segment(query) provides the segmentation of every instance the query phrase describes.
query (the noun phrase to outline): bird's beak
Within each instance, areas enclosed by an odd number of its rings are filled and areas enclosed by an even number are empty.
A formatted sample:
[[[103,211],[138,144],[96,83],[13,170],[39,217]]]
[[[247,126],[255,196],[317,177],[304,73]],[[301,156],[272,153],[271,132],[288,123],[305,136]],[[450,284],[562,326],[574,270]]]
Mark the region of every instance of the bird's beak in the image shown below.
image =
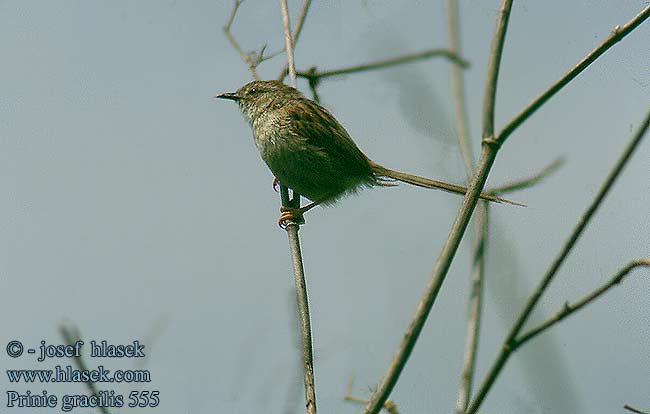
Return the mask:
[[[241,99],[242,98],[235,93],[223,93],[218,95],[217,96],[216,94],[215,99],[226,99],[230,100],[237,101]]]

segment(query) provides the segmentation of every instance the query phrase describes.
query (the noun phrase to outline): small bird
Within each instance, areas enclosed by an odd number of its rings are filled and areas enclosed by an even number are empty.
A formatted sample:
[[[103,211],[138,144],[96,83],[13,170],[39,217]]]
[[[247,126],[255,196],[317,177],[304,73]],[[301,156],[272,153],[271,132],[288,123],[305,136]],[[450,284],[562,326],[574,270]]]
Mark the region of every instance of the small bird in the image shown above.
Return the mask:
[[[252,129],[254,140],[262,158],[275,176],[274,185],[278,182],[313,202],[300,208],[282,207],[278,225],[283,226],[288,219],[303,222],[302,214],[318,205],[331,205],[346,195],[357,193],[360,189],[378,186],[395,186],[395,180],[429,189],[439,189],[462,195],[467,192],[467,188],[390,169],[371,160],[359,149],[345,129],[328,110],[303,95],[300,91],[277,80],[255,80],[243,86],[233,93],[224,93],[214,97],[236,101]],[[518,205],[522,204],[491,195],[481,194],[481,199]]]

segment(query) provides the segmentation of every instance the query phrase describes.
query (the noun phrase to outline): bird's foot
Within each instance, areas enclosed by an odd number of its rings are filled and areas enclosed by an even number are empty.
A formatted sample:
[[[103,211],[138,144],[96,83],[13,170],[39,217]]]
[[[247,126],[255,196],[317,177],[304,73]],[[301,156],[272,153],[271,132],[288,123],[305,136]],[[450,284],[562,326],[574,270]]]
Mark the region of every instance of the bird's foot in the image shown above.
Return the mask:
[[[306,211],[305,208],[298,208],[281,206],[280,208],[281,214],[278,220],[278,224],[281,228],[286,229],[287,225],[286,221],[291,221],[299,225],[305,224],[305,220],[302,214]]]
[[[279,180],[275,177],[274,177],[272,185],[273,188],[276,193],[279,192],[279,187],[280,183]]]

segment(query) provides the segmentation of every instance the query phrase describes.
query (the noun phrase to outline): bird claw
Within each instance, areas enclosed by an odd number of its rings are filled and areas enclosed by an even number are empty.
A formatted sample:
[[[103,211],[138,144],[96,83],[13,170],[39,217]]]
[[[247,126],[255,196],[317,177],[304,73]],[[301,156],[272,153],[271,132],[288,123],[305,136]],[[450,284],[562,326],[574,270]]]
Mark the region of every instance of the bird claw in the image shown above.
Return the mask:
[[[283,229],[287,229],[287,220],[299,225],[305,224],[305,220],[303,216],[303,209],[299,208],[295,208],[282,206],[280,208],[281,214],[278,220],[278,225]]]

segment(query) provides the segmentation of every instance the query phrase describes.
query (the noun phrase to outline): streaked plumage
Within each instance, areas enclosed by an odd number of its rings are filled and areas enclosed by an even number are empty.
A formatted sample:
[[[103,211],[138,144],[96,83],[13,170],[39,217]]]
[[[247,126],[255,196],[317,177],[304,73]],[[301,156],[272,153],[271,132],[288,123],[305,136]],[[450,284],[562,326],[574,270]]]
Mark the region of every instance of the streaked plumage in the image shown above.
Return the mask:
[[[251,126],[256,145],[262,157],[279,182],[318,204],[332,204],[342,197],[366,187],[395,185],[394,179],[425,188],[434,188],[464,195],[466,188],[389,169],[372,161],[359,149],[345,129],[330,112],[317,103],[303,96],[299,91],[276,80],[250,82],[233,93],[221,94],[219,98],[235,100]],[[481,195],[485,200],[511,202],[495,196]]]

